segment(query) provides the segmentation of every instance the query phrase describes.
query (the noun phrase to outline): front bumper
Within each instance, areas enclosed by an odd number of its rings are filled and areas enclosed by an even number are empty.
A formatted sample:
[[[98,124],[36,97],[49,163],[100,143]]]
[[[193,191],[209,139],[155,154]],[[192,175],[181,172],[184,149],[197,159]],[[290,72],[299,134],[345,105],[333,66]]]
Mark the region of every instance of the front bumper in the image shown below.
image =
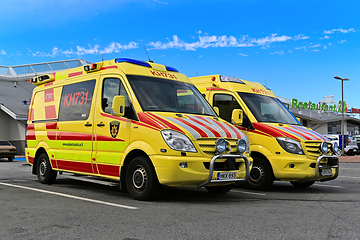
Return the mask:
[[[207,185],[211,183],[215,183],[234,182],[243,182],[247,181],[250,175],[250,166],[249,161],[247,157],[243,155],[231,155],[225,154],[223,155],[222,154],[214,156],[210,162],[209,175],[207,180],[203,183],[197,186],[196,187],[196,188],[200,188]],[[245,178],[231,179],[212,179],[213,177],[214,167],[215,161],[219,158],[229,158],[227,157],[239,158],[243,158],[245,162],[246,170],[246,174]]]
[[[321,181],[321,182],[325,181],[329,181],[337,178],[339,174],[339,160],[337,156],[335,155],[322,155],[320,156],[319,156],[316,162],[315,170],[315,174],[312,178],[299,181],[299,183],[301,183],[313,181]],[[335,174],[331,176],[325,177],[327,176],[319,176],[319,172],[320,173],[322,169],[335,169]],[[328,164],[326,165],[321,165],[320,162],[323,158],[328,158]]]

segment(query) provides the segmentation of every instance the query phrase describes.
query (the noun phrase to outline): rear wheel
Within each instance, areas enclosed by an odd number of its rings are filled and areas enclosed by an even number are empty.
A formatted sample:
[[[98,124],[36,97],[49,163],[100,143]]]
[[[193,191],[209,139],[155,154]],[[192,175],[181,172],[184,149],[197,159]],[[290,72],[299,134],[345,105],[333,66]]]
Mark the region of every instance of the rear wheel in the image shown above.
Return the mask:
[[[40,183],[47,184],[51,184],[55,182],[57,175],[57,171],[53,170],[50,163],[49,159],[46,153],[42,153],[39,157],[36,167],[38,179]]]
[[[154,168],[148,158],[144,157],[135,157],[129,164],[126,171],[126,187],[131,197],[138,200],[150,200],[154,198],[159,194],[161,187],[160,183],[158,181]]]
[[[224,194],[228,192],[232,189],[233,185],[231,184],[232,185],[218,186],[206,186],[205,188],[209,193],[216,194]]]
[[[244,184],[248,189],[257,190],[264,190],[269,189],[272,185],[274,181],[274,177],[271,166],[270,165],[267,161],[262,158],[254,158],[252,170],[250,172],[250,176],[248,181]]]
[[[289,182],[295,187],[300,188],[305,188],[310,186],[314,184],[315,182],[316,181],[304,182],[302,183],[294,181]]]

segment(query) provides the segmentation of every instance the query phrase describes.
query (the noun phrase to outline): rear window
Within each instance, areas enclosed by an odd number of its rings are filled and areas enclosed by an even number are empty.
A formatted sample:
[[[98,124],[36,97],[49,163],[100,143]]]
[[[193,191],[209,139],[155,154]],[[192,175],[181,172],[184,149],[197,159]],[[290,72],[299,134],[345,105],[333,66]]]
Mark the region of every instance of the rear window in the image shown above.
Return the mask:
[[[0,141],[0,145],[3,146],[12,146],[9,142],[5,141]]]

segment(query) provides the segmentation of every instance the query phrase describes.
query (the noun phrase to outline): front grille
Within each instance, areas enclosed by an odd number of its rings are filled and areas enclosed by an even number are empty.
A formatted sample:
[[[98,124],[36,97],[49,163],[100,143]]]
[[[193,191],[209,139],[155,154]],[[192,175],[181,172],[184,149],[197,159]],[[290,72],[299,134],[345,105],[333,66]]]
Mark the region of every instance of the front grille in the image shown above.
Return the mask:
[[[322,142],[323,141],[305,141],[305,150],[309,156],[309,157],[313,159],[317,159],[321,154],[320,146]],[[326,155],[331,155],[333,154],[331,150],[331,143],[328,143],[328,153],[327,151]]]
[[[209,155],[214,156],[216,152],[216,140],[219,138],[198,138],[196,140],[200,148],[205,154]],[[231,150],[229,154],[236,154],[237,152],[237,143],[238,139],[225,138],[225,140],[229,142],[231,146]]]

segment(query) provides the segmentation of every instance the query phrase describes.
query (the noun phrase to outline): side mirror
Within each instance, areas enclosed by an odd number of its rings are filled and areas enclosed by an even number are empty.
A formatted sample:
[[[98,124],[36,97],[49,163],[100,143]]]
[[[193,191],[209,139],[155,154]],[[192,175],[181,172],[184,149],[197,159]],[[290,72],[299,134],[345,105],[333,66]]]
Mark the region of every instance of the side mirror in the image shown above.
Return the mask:
[[[112,109],[112,115],[120,117],[124,116],[125,112],[125,97],[123,96],[116,96],[113,98]]]
[[[231,123],[235,125],[242,125],[243,121],[243,111],[240,109],[233,109],[232,114]]]
[[[217,115],[219,116],[219,108],[215,106],[213,108]]]

